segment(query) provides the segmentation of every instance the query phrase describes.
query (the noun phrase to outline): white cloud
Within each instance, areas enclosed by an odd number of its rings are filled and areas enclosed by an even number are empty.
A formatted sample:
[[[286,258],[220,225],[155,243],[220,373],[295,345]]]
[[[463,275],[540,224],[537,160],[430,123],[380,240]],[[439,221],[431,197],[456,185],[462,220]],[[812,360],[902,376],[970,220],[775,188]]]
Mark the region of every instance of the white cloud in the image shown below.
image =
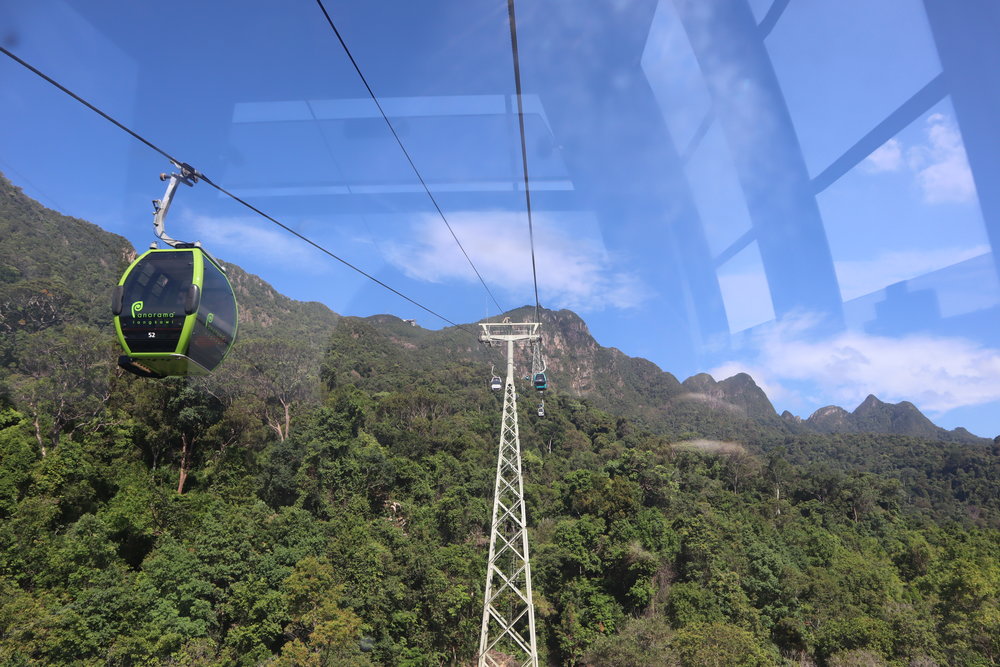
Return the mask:
[[[715,2],[659,2],[642,56],[642,67],[657,98],[677,149],[683,152],[713,106],[712,99],[724,103],[725,139],[732,160],[759,153],[770,138],[775,135],[777,119],[772,113],[768,90],[747,73],[746,66],[732,57],[731,51],[711,43],[715,25],[721,21]],[[774,184],[793,181],[798,177],[784,160],[756,160],[753,168],[741,174],[744,189],[773,188]]]
[[[985,347],[967,339],[914,335],[898,338],[875,336],[853,331],[821,339],[813,339],[807,334],[814,319],[805,317],[777,324],[756,335],[749,344],[747,360],[727,362],[710,372],[717,377],[726,377],[740,371],[749,372],[774,401],[800,404],[804,401],[817,405],[835,403],[851,409],[871,393],[888,402],[911,401],[922,410],[940,413],[959,407],[980,405],[1000,399],[1000,350]],[[815,395],[795,397],[792,389],[807,385]]]
[[[976,192],[973,179],[960,133],[955,124],[942,114],[933,114],[927,120],[927,144],[910,148],[907,154],[909,165],[916,173],[917,182],[923,194],[925,201],[929,203],[966,203],[974,200]]]
[[[877,149],[862,162],[862,168],[869,173],[899,172],[906,168],[914,178],[926,203],[968,203],[975,200],[976,190],[959,129],[951,118],[941,113],[934,113],[927,118],[924,130],[925,139],[922,143],[906,148],[898,138],[891,139]]]
[[[990,252],[989,245],[979,245],[966,248],[942,248],[895,250],[883,253],[875,258],[862,260],[843,260],[835,262],[835,268],[842,296],[845,301],[864,295],[900,281],[907,280]]]
[[[898,171],[903,165],[903,159],[902,146],[898,139],[893,138],[888,141],[877,149],[864,160],[863,164],[866,170],[873,173]]]
[[[645,301],[650,292],[636,275],[614,269],[612,259],[599,243],[572,236],[541,216],[534,216],[535,253],[541,299],[548,304],[586,312],[610,307],[633,308]],[[498,285],[525,301],[531,300],[533,285],[529,239],[523,215],[504,212],[464,212],[449,215],[449,223],[492,291]],[[386,243],[384,248],[388,260],[412,278],[433,282],[458,279],[469,282],[479,282],[446,226],[437,217],[428,217],[413,226],[411,240]]]
[[[253,257],[254,260],[285,267],[292,266],[299,270],[305,270],[311,273],[319,273],[328,269],[331,261],[314,248],[280,228],[274,227],[255,216],[239,217],[216,217],[192,213],[184,209],[180,216],[184,226],[194,229],[197,238],[202,241],[206,249],[220,259]]]
[[[687,146],[711,106],[709,94],[696,57],[693,51],[687,34],[672,2],[659,2],[656,9],[641,59],[641,65],[651,86],[676,147],[681,151]]]

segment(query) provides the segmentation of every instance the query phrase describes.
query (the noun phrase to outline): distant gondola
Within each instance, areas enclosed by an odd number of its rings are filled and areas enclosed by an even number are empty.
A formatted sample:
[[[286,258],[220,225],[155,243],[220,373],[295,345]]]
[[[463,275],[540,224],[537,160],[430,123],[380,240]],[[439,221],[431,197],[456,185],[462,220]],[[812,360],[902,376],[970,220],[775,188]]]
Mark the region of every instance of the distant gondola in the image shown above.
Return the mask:
[[[502,388],[502,384],[500,376],[493,376],[490,382],[490,386],[493,391],[500,391]]]
[[[190,244],[173,248],[148,250],[127,269],[113,295],[112,309],[118,338],[126,354],[119,358],[119,365],[140,376],[158,378],[169,376],[202,375],[211,372],[221,363],[234,342],[237,328],[237,306],[232,288],[221,266],[201,248]]]

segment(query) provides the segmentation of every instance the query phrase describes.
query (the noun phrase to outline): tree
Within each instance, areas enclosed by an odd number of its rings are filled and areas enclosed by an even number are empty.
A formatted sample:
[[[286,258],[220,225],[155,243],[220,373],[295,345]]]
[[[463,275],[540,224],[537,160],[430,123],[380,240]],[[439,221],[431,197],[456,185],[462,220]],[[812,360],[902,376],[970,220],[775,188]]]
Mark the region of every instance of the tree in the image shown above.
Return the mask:
[[[47,280],[30,280],[0,286],[0,340],[4,341],[0,349],[0,362],[4,365],[17,360],[21,355],[18,342],[25,336],[63,323],[66,315],[66,308],[72,296],[60,285]]]
[[[71,433],[85,420],[98,414],[105,406],[110,396],[109,381],[114,364],[111,344],[105,335],[93,329],[73,325],[62,328],[51,328],[28,336],[11,381],[15,397],[32,419],[36,438],[44,458],[49,446],[56,446],[64,429]]]
[[[586,667],[620,667],[626,665],[642,665],[646,667],[680,667],[680,659],[670,646],[674,633],[664,617],[648,616],[627,621],[620,633],[601,637],[595,641],[582,661]]]
[[[673,641],[674,648],[680,656],[682,667],[768,667],[778,663],[777,657],[770,648],[764,646],[749,632],[741,628],[723,623],[690,625],[678,631]]]
[[[330,562],[310,556],[297,562],[295,569],[282,586],[288,606],[290,621],[285,628],[286,635],[290,640],[283,648],[277,664],[283,666],[331,666],[344,664],[359,665],[370,664],[361,651],[361,619],[351,611],[342,607],[342,588],[335,583],[334,569]]]
[[[185,378],[167,378],[154,382],[138,382],[137,390],[141,397],[138,401],[140,408],[138,416],[146,428],[145,443],[155,469],[164,450],[180,444],[177,494],[183,494],[186,482],[195,460],[195,446],[206,437],[209,427],[218,422],[221,412],[221,404],[196,382]]]
[[[0,520],[6,519],[14,509],[32,481],[32,469],[38,457],[38,453],[34,446],[26,428],[21,414],[11,409],[2,409],[0,413]]]
[[[555,633],[562,653],[571,664],[580,660],[594,642],[603,635],[613,634],[624,615],[621,607],[612,597],[603,591],[595,580],[586,578],[576,578],[564,587],[559,596],[558,605],[561,611]]]
[[[253,340],[237,345],[222,372],[257,398],[260,416],[283,442],[290,434],[293,410],[316,395],[319,383],[318,369],[322,352],[314,345],[297,341],[276,339],[272,340]]]
[[[58,609],[58,606],[45,591],[33,594],[20,588],[12,580],[0,576],[0,664],[16,667],[39,664],[43,648],[48,642],[54,621],[53,614],[48,605]]]
[[[834,618],[822,626],[817,633],[817,652],[822,658],[829,659],[836,654],[842,654],[846,651],[860,650],[882,658],[891,652],[893,636],[892,630],[886,622],[880,619],[862,615]],[[853,664],[845,658],[844,665]]]
[[[724,455],[725,469],[727,477],[731,483],[733,493],[739,493],[741,484],[754,477],[760,474],[761,468],[760,461],[754,456],[743,450],[738,450]]]
[[[782,497],[782,489],[788,485],[790,481],[792,473],[792,467],[786,458],[785,448],[782,446],[768,453],[765,466],[764,473],[765,478],[768,483],[774,490],[775,514],[780,514],[782,509],[781,501]]]

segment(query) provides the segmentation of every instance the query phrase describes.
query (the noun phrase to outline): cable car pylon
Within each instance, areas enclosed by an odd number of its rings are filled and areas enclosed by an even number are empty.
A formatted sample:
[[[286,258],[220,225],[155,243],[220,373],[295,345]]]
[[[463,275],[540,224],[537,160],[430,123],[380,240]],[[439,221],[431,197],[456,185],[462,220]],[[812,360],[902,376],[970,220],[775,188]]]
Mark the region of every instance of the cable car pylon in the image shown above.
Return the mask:
[[[524,499],[513,356],[515,343],[526,342],[533,345],[539,338],[539,323],[511,323],[507,317],[502,323],[482,323],[481,341],[492,346],[506,343],[507,369],[504,391],[504,404],[498,453],[487,570],[484,593],[481,632],[478,656],[478,667],[498,667],[516,664],[522,667],[538,667],[538,662],[527,527]]]

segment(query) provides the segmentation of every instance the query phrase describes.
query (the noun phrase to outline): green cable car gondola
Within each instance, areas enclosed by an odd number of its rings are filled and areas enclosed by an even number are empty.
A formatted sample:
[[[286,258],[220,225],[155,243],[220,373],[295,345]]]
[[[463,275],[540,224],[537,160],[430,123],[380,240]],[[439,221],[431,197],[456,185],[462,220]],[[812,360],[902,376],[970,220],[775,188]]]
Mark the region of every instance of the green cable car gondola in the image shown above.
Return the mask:
[[[156,214],[154,221],[158,236],[172,247],[167,249],[150,249],[139,257],[128,267],[113,293],[112,308],[117,335],[125,354],[119,358],[119,366],[142,377],[160,378],[171,376],[203,375],[211,372],[220,364],[234,343],[237,329],[237,306],[233,290],[221,265],[197,244],[183,243],[169,238],[163,230],[163,220],[177,182],[192,183],[197,173],[183,164],[183,176],[173,175],[163,202],[155,202]]]
[[[208,374],[220,364],[235,340],[237,321],[237,307],[232,288],[221,267],[199,247],[148,250],[128,268],[114,292],[113,309],[117,334],[125,353],[118,361],[121,366],[134,373],[148,377]]]

